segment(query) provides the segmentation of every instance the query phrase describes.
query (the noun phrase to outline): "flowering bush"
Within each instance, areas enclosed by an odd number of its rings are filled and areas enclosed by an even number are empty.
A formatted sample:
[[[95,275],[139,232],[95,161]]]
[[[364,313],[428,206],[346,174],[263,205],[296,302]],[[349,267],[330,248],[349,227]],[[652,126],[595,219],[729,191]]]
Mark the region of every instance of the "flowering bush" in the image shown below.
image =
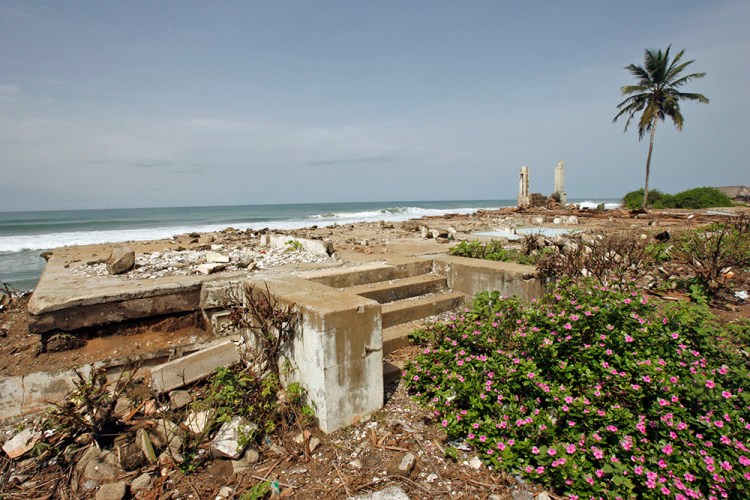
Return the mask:
[[[428,404],[451,438],[462,438],[472,445],[488,465],[549,486],[570,498],[597,497],[747,498],[750,487],[750,394],[747,389],[748,371],[743,359],[716,337],[721,334],[705,308],[692,305],[656,307],[637,291],[621,285],[616,288],[567,282],[556,285],[550,294],[529,306],[489,294],[479,297],[471,310],[438,328],[418,358],[408,365],[403,375],[416,397]]]

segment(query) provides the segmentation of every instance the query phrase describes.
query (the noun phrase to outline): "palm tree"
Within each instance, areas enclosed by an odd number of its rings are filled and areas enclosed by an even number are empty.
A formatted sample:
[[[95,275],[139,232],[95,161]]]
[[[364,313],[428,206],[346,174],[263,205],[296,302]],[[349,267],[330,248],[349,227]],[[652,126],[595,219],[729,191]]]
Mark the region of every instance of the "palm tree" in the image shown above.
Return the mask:
[[[648,186],[655,131],[658,119],[664,121],[667,116],[671,118],[678,130],[682,130],[684,119],[680,109],[680,101],[695,101],[708,104],[709,100],[701,94],[679,92],[679,88],[694,79],[704,77],[706,73],[695,73],[684,76],[680,74],[694,61],[681,62],[684,50],[680,51],[671,61],[669,55],[671,44],[665,51],[645,50],[644,66],[629,65],[625,67],[637,80],[637,85],[622,86],[621,93],[629,96],[616,106],[620,111],[613,120],[614,123],[622,115],[628,116],[625,126],[625,132],[636,114],[642,111],[638,124],[639,141],[643,138],[646,132],[650,132],[650,142],[646,165],[646,175],[642,208],[646,209],[648,198]]]

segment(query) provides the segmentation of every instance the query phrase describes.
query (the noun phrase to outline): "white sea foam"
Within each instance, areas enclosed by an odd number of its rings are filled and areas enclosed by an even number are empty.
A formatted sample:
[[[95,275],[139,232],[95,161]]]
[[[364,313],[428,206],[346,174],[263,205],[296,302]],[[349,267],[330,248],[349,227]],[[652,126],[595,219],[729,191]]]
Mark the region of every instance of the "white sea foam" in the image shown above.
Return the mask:
[[[586,208],[589,209],[596,209],[600,202],[592,201],[588,201],[577,202],[573,203],[577,205],[582,209]],[[603,203],[605,210],[617,209],[622,207],[621,203],[614,202]]]
[[[242,230],[267,228],[274,229],[294,229],[316,225],[322,227],[338,224],[346,224],[356,222],[373,222],[377,221],[396,222],[426,216],[438,216],[450,213],[459,213],[466,214],[475,212],[481,208],[432,209],[425,209],[417,207],[395,207],[381,210],[333,213],[312,216],[304,218],[276,221],[263,221],[247,223],[216,224],[187,226],[173,226],[148,228],[88,231],[61,232],[33,235],[19,235],[0,237],[0,252],[17,252],[25,250],[42,250],[67,246],[163,239],[170,238],[175,235],[193,232],[215,232],[230,227]]]

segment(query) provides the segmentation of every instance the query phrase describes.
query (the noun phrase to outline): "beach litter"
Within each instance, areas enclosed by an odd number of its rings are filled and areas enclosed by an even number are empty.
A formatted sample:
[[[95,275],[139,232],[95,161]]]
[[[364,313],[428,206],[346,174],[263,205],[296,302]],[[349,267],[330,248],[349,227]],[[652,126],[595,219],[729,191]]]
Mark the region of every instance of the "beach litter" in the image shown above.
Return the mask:
[[[747,300],[749,296],[748,292],[743,290],[744,291],[738,291],[734,293],[735,297],[740,299],[743,300]]]

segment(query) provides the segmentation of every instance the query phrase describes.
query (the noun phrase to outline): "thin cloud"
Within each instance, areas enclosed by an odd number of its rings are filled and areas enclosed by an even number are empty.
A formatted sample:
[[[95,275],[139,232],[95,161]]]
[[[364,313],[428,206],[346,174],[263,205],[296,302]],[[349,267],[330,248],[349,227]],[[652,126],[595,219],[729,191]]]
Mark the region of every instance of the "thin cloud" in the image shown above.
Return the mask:
[[[171,163],[166,161],[158,160],[140,160],[133,163],[132,165],[137,168],[145,168],[149,169],[156,168],[161,168],[166,167],[171,165]]]
[[[312,166],[332,166],[344,164],[366,164],[373,163],[392,162],[397,160],[394,158],[382,155],[384,156],[380,156],[357,158],[340,159],[320,160],[316,160],[308,161],[308,164]]]

